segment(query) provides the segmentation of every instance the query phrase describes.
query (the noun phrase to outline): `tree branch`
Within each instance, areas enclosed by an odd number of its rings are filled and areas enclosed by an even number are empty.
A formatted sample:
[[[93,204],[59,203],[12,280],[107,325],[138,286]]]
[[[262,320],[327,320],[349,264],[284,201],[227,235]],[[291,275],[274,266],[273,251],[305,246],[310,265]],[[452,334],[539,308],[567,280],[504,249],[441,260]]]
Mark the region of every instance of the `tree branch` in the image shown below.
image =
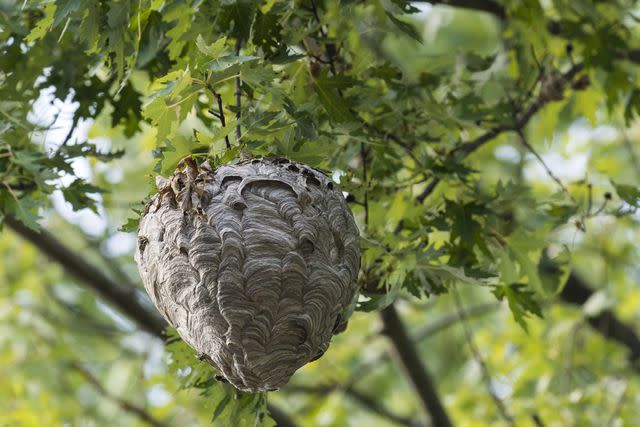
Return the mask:
[[[276,427],[298,427],[296,423],[283,411],[277,406],[269,403],[268,406],[268,410],[271,416],[276,423]]]
[[[237,107],[236,116],[237,122],[235,130],[236,140],[237,145],[240,146],[241,130],[240,120],[241,116],[241,96],[242,98],[241,86],[242,82],[239,73],[235,78],[235,90],[234,95],[235,93],[236,109]],[[236,42],[236,56],[239,56],[241,48],[242,39],[238,38]]]
[[[461,324],[466,338],[467,344],[476,362],[479,366],[488,392],[500,414],[507,424],[512,427],[516,427],[513,417],[507,408],[504,402],[496,393],[493,386],[493,380],[488,366],[481,353],[479,348],[476,343],[473,333],[467,323],[467,319],[461,299],[455,286],[451,290],[456,307],[461,320]]]
[[[87,369],[78,363],[72,362],[69,366],[84,377],[86,381],[90,383],[101,395],[117,404],[123,411],[128,412],[136,416],[148,424],[154,427],[167,427],[167,425],[157,420],[143,408],[132,403],[120,397],[114,395],[106,389],[94,375]]]
[[[153,335],[162,338],[166,323],[157,313],[151,311],[138,300],[136,289],[128,289],[124,288],[110,278],[81,255],[70,249],[51,234],[45,230],[36,231],[29,228],[14,217],[5,216],[4,223],[25,239],[29,241],[50,258],[60,264],[68,274],[76,278],[85,284],[118,309],[121,313],[130,318],[140,327]]]
[[[376,357],[360,364],[353,369],[349,379],[342,384],[336,383],[323,387],[312,387],[297,385],[291,385],[287,386],[287,390],[295,392],[301,392],[320,393],[325,394],[330,391],[339,390],[356,401],[364,406],[365,400],[359,400],[357,394],[362,394],[357,391],[353,393],[355,386],[359,379],[371,374],[375,369],[390,361],[389,353],[384,353]],[[412,335],[414,341],[420,341],[439,333],[455,325],[461,320],[460,314],[458,311],[445,315],[429,324]],[[487,314],[500,308],[501,304],[497,302],[486,303],[470,306],[462,310],[469,320],[469,318]],[[418,421],[389,412],[389,414],[370,408],[380,415],[398,423],[413,426],[419,425]]]
[[[534,156],[543,167],[550,178],[555,181],[561,190],[575,203],[577,203],[573,197],[569,192],[562,182],[554,173],[549,167],[546,163],[542,157],[533,147],[527,140],[524,134],[521,129],[517,129],[516,132],[522,145]],[[589,210],[590,213],[590,207]]]
[[[462,320],[463,317],[469,319],[472,317],[481,316],[497,310],[502,306],[499,302],[491,302],[467,307],[463,307],[455,312],[444,316],[421,329],[417,331],[414,335],[416,341],[420,341],[441,331],[453,325]]]
[[[209,112],[219,119],[222,127],[226,127],[226,120],[224,112],[223,104],[221,95],[216,91],[212,85],[208,83],[208,77],[206,87],[212,94],[217,101],[218,113],[216,113],[212,110],[209,110]],[[225,135],[225,145],[228,150],[231,146],[228,135]]]
[[[519,112],[516,112],[513,123],[503,124],[494,127],[474,140],[459,145],[452,150],[447,157],[451,159],[458,156],[466,157],[485,144],[491,141],[499,135],[505,132],[522,130],[536,113],[544,106],[549,103],[561,99],[564,88],[571,83],[576,75],[585,67],[580,63],[574,65],[565,73],[553,78],[549,78],[544,81],[537,97],[531,104]],[[415,198],[420,204],[433,192],[441,180],[436,176],[419,196]]]
[[[452,424],[446,412],[434,383],[420,359],[419,355],[400,318],[394,306],[390,305],[381,311],[381,315],[384,326],[383,333],[390,339],[409,378],[416,390],[426,411],[430,416],[432,423],[434,427],[452,427]]]
[[[138,301],[135,289],[124,289],[81,255],[75,252],[45,230],[35,231],[27,227],[18,220],[10,216],[4,217],[4,223],[25,239],[30,242],[51,259],[61,265],[68,274],[74,277],[96,292],[124,315],[132,320],[142,329],[164,341],[164,330],[168,325],[165,320]],[[287,427],[296,427],[295,423],[281,410],[272,404],[268,404],[268,409],[278,426]]]
[[[331,383],[331,384],[315,386],[299,385],[291,385],[287,386],[287,390],[294,392],[300,392],[325,396],[333,392],[341,392],[353,400],[360,405],[366,408],[370,411],[396,424],[411,427],[417,427],[422,425],[415,420],[393,413],[371,396],[355,389],[352,385],[345,386],[339,383]]]
[[[618,342],[624,346],[630,351],[629,360],[634,363],[640,360],[640,338],[633,328],[619,320],[615,314],[609,310],[605,310],[595,315],[586,317],[587,321],[595,330],[606,338]],[[560,295],[561,300],[567,303],[581,306],[593,295],[594,291],[573,271],[569,277]]]
[[[420,3],[427,2],[433,5],[443,5],[485,12],[492,14],[501,20],[506,19],[506,11],[500,4],[492,0],[477,1],[477,0],[419,0],[415,3]]]

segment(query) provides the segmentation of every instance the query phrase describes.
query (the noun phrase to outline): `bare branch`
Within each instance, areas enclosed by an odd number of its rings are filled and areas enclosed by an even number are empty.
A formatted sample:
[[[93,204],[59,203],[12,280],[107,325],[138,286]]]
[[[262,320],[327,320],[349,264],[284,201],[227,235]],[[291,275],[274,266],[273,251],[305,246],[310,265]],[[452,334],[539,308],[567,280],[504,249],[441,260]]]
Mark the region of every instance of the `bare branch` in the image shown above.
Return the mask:
[[[271,416],[276,423],[276,427],[297,427],[297,424],[283,411],[277,406],[272,404],[268,404],[268,410]]]
[[[433,5],[444,5],[485,12],[495,15],[498,19],[504,20],[506,17],[506,11],[500,4],[492,0],[477,1],[475,0],[429,0],[427,1]],[[416,3],[428,2],[419,0]]]
[[[422,424],[413,419],[393,413],[373,397],[356,389],[351,385],[346,386],[338,383],[316,386],[298,385],[291,385],[287,386],[287,391],[315,394],[325,396],[333,392],[341,392],[360,405],[372,412],[396,424],[411,427],[417,427]]]
[[[565,86],[571,83],[574,77],[584,68],[582,64],[574,64],[567,72],[552,80],[547,80],[546,87],[541,88],[540,93],[534,102],[520,112],[516,112],[514,123],[508,124],[502,124],[494,127],[474,140],[461,144],[451,151],[448,157],[451,158],[460,155],[464,158],[485,144],[491,141],[496,137],[504,132],[522,130],[539,110],[548,103],[559,99]],[[416,199],[421,204],[435,189],[440,180],[439,178],[435,178]]]
[[[572,195],[569,192],[562,182],[554,173],[548,166],[544,160],[534,148],[530,145],[525,136],[522,129],[516,129],[516,132],[522,145],[532,154],[533,154],[541,165],[542,165],[549,177],[555,181],[563,192],[575,203],[576,202]],[[592,207],[589,207],[588,212],[590,213]],[[591,203],[591,198],[589,198],[589,203]]]
[[[467,320],[473,317],[481,316],[498,310],[502,305],[498,302],[491,302],[467,307],[462,307],[455,312],[444,316],[434,321],[430,324],[419,330],[414,335],[414,340],[419,341],[442,331],[456,324],[464,318]]]
[[[434,383],[422,362],[415,346],[408,334],[394,306],[390,305],[381,311],[381,316],[383,321],[384,327],[383,333],[389,338],[393,345],[406,372],[409,379],[414,386],[427,413],[429,414],[434,427],[452,427],[452,424],[439,396],[439,394]]]
[[[206,87],[212,94],[217,101],[218,113],[214,112],[213,110],[209,110],[209,112],[219,119],[222,127],[226,127],[226,120],[224,112],[222,98],[220,94],[216,91],[212,85],[207,82]],[[231,146],[228,135],[225,135],[225,140],[226,148],[230,150]]]
[[[107,390],[91,372],[78,363],[74,362],[70,363],[71,368],[82,375],[101,395],[115,403],[124,411],[130,413],[139,418],[146,423],[154,427],[167,427],[167,424],[161,422],[156,419],[143,408],[132,403],[120,397],[116,396]]]
[[[4,223],[24,238],[32,243],[50,258],[60,264],[67,273],[81,281],[118,309],[122,313],[132,319],[140,327],[153,335],[162,338],[166,323],[158,314],[150,310],[140,302],[135,288],[131,289],[124,288],[114,281],[80,254],[70,249],[51,234],[45,230],[35,231],[27,227],[23,223],[11,216],[6,216]]]
[[[364,143],[360,143],[360,153],[362,165],[362,169],[364,190],[364,202],[363,202],[365,217],[365,227],[369,228],[368,227],[369,223],[369,214],[368,191],[368,187],[369,183],[368,181],[367,166],[368,159],[367,154],[368,154]]]
[[[531,415],[532,420],[536,426],[537,427],[545,427],[545,425],[538,413],[535,413]]]
[[[238,146],[240,145],[241,131],[240,119],[241,117],[241,96],[242,98],[241,86],[242,82],[239,73],[235,78],[235,98],[237,111],[236,112],[236,116],[237,122],[235,132],[236,138],[236,142]],[[242,39],[238,38],[236,42],[236,56],[239,56],[241,48]]]
[[[616,341],[624,346],[630,351],[629,360],[634,363],[640,360],[640,338],[631,326],[624,323],[610,310],[604,310],[598,314],[586,317],[587,321],[595,330],[606,338]],[[569,304],[582,305],[595,293],[590,288],[575,272],[572,272],[569,277],[560,295],[561,300]]]
[[[417,202],[421,205],[427,197],[432,193],[440,181],[440,178],[436,177],[434,177],[425,188],[416,198]]]
[[[451,291],[453,295],[454,301],[460,317],[463,330],[470,350],[474,359],[479,366],[482,373],[482,377],[489,393],[501,416],[510,426],[515,427],[515,423],[513,417],[507,409],[503,401],[496,393],[492,384],[493,380],[488,366],[481,353],[476,343],[472,332],[467,322],[466,312],[464,312],[462,302],[457,290],[454,285]]]

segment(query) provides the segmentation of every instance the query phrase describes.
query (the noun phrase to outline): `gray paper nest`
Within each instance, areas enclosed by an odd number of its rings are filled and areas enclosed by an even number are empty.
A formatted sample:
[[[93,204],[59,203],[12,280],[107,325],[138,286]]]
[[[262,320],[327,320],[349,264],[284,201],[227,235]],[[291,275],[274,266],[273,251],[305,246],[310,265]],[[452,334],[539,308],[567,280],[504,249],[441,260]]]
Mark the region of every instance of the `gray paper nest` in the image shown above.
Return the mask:
[[[239,389],[252,392],[274,390],[284,386],[296,370],[325,353],[333,334],[347,327],[344,315],[355,295],[360,259],[359,232],[342,194],[322,172],[286,159],[254,160],[235,165],[225,165],[214,170],[206,164],[199,167],[189,158],[184,160],[169,181],[159,176],[157,182],[159,191],[146,206],[140,222],[135,258],[146,289],[156,307],[187,343],[221,372],[225,379]]]

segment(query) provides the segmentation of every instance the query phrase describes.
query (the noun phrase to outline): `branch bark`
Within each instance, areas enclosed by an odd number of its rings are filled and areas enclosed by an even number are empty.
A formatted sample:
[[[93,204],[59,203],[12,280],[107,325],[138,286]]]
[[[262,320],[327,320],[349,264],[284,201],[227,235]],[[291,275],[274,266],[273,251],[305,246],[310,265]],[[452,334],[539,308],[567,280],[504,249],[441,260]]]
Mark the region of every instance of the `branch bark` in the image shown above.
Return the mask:
[[[101,395],[117,404],[122,410],[136,416],[153,427],[167,427],[167,425],[154,418],[152,415],[143,408],[132,403],[120,397],[114,395],[106,389],[94,375],[88,370],[78,363],[72,362],[70,366],[84,377],[86,381],[90,383]]]
[[[65,245],[50,233],[45,230],[36,231],[29,228],[14,217],[6,216],[4,222],[8,226],[25,239],[33,244],[51,259],[61,265],[68,274],[74,277],[95,291],[103,298],[113,305],[123,314],[131,319],[141,328],[155,336],[162,338],[166,323],[157,313],[151,311],[139,301],[138,294],[135,289],[126,289],[109,277],[80,254],[74,251]]]
[[[283,411],[277,406],[272,404],[268,404],[268,410],[271,416],[276,423],[276,427],[298,427],[296,423],[290,418],[288,414]]]
[[[234,92],[237,111],[236,112],[236,118],[237,122],[235,130],[236,140],[236,144],[240,147],[241,131],[241,123],[240,125],[241,111],[242,93],[241,89],[242,81],[239,73],[235,78],[234,82],[234,86],[235,90]],[[236,40],[236,56],[240,55],[242,41],[241,37]]]
[[[384,326],[383,332],[391,341],[405,370],[407,375],[417,392],[426,411],[430,415],[433,427],[452,427],[452,424],[442,403],[435,385],[420,358],[417,350],[398,314],[394,306],[390,305],[381,311],[381,315]]]
[[[127,317],[133,321],[142,329],[164,341],[164,330],[168,325],[164,319],[144,305],[138,300],[138,296],[134,289],[125,289],[109,277],[80,254],[68,247],[46,230],[35,231],[27,227],[18,220],[10,216],[4,217],[4,223],[26,240],[30,242],[51,259],[61,265],[68,274],[98,293],[103,298]],[[296,427],[295,422],[285,413],[275,405],[269,403],[268,410],[279,427]]]
[[[300,385],[291,385],[287,386],[287,390],[294,392],[300,392],[319,395],[325,397],[334,392],[341,392],[361,406],[378,415],[396,424],[411,427],[420,427],[421,425],[418,421],[392,412],[377,400],[373,397],[354,388],[352,384],[345,385],[338,383],[332,383],[325,385],[314,386]]]
[[[629,351],[629,361],[634,362],[640,361],[640,338],[632,327],[623,323],[611,310],[604,310],[598,314],[593,316],[587,316],[586,318],[591,327],[606,338],[612,340],[616,341],[626,347]],[[567,303],[581,306],[593,295],[594,291],[573,271],[569,277],[560,295],[561,300]]]
[[[427,2],[433,5],[444,5],[485,12],[492,14],[501,20],[506,19],[506,11],[500,4],[492,0],[479,1],[475,0],[426,0],[424,1],[416,1],[419,3]]]

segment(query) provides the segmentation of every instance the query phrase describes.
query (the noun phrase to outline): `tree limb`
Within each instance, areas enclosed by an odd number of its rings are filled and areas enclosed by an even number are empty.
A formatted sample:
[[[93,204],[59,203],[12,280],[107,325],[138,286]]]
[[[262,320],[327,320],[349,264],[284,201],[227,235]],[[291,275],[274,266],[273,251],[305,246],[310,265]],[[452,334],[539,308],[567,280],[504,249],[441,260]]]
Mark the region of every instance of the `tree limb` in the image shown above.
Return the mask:
[[[283,411],[277,406],[269,403],[268,406],[268,410],[272,418],[276,423],[276,427],[297,427],[297,424],[290,418],[288,414]]]
[[[118,309],[121,313],[130,318],[140,327],[155,336],[162,338],[166,323],[158,314],[150,310],[139,301],[136,289],[128,289],[124,288],[109,277],[80,254],[70,249],[50,233],[45,230],[36,231],[26,226],[14,217],[5,216],[4,223],[25,239],[29,241],[50,258],[60,264],[68,274],[76,278],[95,291],[102,297]]]
[[[515,422],[510,412],[503,401],[494,390],[493,381],[489,367],[475,341],[474,335],[471,329],[467,323],[467,318],[463,306],[461,298],[457,291],[455,285],[451,290],[457,310],[461,320],[461,325],[467,341],[468,346],[474,359],[479,366],[482,374],[482,378],[487,388],[488,392],[501,416],[510,427],[515,427]]]
[[[81,255],[65,245],[54,236],[45,230],[36,231],[27,227],[18,220],[10,216],[4,217],[4,223],[25,239],[30,242],[51,259],[61,265],[68,274],[74,277],[96,292],[124,315],[132,320],[142,329],[160,339],[164,340],[164,330],[168,325],[165,320],[140,302],[134,289],[124,289]],[[296,427],[295,423],[281,410],[272,404],[268,404],[268,409],[278,426],[285,427]]]
[[[640,358],[640,338],[633,328],[619,320],[615,314],[609,310],[605,310],[595,315],[586,317],[587,321],[595,330],[606,338],[616,341],[624,346],[630,351],[629,358],[630,362],[637,362]],[[569,277],[560,295],[561,300],[567,303],[581,306],[593,295],[594,291],[573,271]]]
[[[235,92],[234,92],[237,111],[236,112],[236,116],[237,122],[235,130],[236,140],[236,144],[240,147],[241,131],[241,126],[240,122],[241,114],[241,106],[242,94],[241,87],[242,83],[241,78],[239,73],[235,78],[234,82]],[[240,37],[236,40],[236,56],[240,55],[242,40]]]
[[[167,425],[156,419],[143,408],[132,403],[120,397],[114,395],[106,389],[94,375],[87,369],[78,363],[72,362],[69,366],[84,377],[86,381],[90,383],[101,395],[117,404],[122,410],[136,416],[148,424],[154,427],[167,427]]]
[[[496,1],[490,0],[479,1],[475,0],[427,0],[425,1],[416,1],[416,3],[420,3],[427,2],[433,5],[443,5],[485,12],[492,14],[501,20],[506,19],[506,10],[498,3]]]
[[[345,385],[338,383],[332,383],[327,385],[311,386],[294,384],[287,386],[287,390],[294,392],[300,392],[321,395],[327,395],[335,391],[344,393],[347,397],[376,414],[396,424],[411,427],[419,427],[421,424],[415,420],[392,412],[374,398],[367,394],[355,389],[352,385]]]
[[[490,302],[461,308],[461,309],[447,315],[445,315],[419,330],[414,334],[415,340],[420,341],[441,331],[455,324],[464,318],[469,319],[472,317],[481,316],[497,310],[502,306],[499,302]]]
[[[407,333],[406,329],[393,305],[390,305],[381,311],[381,315],[384,326],[383,332],[391,341],[396,351],[409,379],[415,388],[426,411],[430,415],[433,427],[452,427],[452,424],[442,403],[435,385],[421,360],[413,342]]]

